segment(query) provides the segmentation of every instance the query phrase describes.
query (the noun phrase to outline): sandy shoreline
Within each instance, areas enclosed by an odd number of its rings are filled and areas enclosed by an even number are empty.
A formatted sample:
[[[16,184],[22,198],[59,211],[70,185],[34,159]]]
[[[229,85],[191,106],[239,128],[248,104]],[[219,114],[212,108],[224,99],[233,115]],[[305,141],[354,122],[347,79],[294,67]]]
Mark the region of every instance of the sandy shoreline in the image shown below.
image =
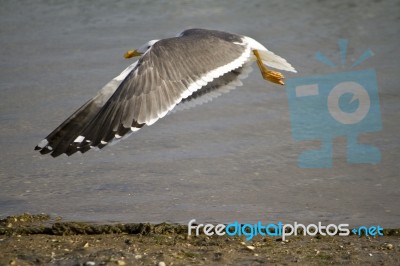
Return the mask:
[[[10,216],[0,221],[0,265],[165,265],[217,265],[250,265],[273,264],[321,265],[330,264],[396,265],[400,263],[400,229],[384,230],[384,236],[378,237],[361,237],[353,235],[348,237],[342,237],[338,236],[292,237],[287,241],[283,241],[279,238],[265,237],[257,237],[251,241],[245,241],[243,237],[214,236],[210,237],[203,235],[195,237],[187,236],[187,226],[183,225],[163,224],[95,224],[75,222],[63,222],[58,217],[54,219],[45,214],[37,215],[24,214],[17,216]]]

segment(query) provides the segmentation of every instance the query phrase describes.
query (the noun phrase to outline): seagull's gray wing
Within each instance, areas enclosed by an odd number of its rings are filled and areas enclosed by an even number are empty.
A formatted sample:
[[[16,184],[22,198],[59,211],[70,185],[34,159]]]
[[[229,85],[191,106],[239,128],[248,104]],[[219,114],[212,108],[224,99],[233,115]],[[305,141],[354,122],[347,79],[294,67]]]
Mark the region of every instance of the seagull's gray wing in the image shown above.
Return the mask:
[[[212,81],[198,90],[188,97],[183,99],[172,111],[173,112],[184,110],[209,102],[215,98],[220,96],[225,93],[227,93],[239,86],[241,86],[244,84],[240,81],[246,78],[252,70],[250,63],[246,63],[241,67],[231,71],[227,73],[220,77],[216,78]]]
[[[233,42],[216,34],[207,34],[203,31],[198,34],[192,33],[173,38],[160,40],[151,47],[139,60],[137,64],[100,108],[92,108],[91,100],[70,117],[68,123],[59,127],[36,147],[42,153],[50,153],[54,157],[64,153],[70,155],[78,151],[84,152],[93,147],[101,148],[114,139],[118,139],[130,132],[138,130],[146,124],[150,125],[170,111],[183,99],[188,97],[215,79],[240,67],[248,60],[251,54],[250,47]]]

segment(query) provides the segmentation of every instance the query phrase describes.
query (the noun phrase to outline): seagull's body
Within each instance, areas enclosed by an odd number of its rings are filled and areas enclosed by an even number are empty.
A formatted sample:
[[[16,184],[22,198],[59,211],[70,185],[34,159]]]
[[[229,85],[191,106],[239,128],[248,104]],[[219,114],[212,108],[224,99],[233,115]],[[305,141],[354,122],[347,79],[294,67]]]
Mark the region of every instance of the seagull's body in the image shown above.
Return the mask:
[[[78,151],[83,153],[94,147],[101,148],[124,137],[146,125],[150,125],[166,115],[170,111],[174,109],[183,109],[206,101],[241,84],[240,79],[246,77],[251,69],[251,64],[256,60],[264,79],[283,85],[283,77],[281,73],[268,70],[266,66],[282,70],[296,72],[294,68],[284,59],[267,50],[264,46],[250,37],[219,31],[200,29],[190,29],[184,31],[176,37],[150,41],[135,51],[128,51],[125,55],[126,59],[140,54],[139,60],[132,64],[102,88],[96,96],[87,102],[42,141],[34,148],[44,154],[50,153],[54,157],[64,154],[71,155]]]

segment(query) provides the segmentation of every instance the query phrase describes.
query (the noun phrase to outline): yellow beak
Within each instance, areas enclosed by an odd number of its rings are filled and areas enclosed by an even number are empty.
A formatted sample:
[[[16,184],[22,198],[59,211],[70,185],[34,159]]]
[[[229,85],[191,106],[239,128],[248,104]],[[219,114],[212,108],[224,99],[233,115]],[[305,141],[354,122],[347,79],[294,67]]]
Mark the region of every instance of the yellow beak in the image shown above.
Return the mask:
[[[128,51],[124,54],[124,58],[128,59],[134,57],[139,56],[142,54],[140,53],[136,50],[130,50]]]

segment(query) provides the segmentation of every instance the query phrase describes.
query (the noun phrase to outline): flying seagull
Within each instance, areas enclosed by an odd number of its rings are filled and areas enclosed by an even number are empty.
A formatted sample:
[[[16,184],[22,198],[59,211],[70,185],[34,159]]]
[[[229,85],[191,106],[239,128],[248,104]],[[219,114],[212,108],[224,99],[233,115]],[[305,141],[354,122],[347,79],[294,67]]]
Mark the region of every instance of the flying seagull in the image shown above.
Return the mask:
[[[268,67],[293,72],[297,72],[286,60],[270,51],[257,41],[249,37],[221,31],[202,29],[189,29],[182,32],[176,37],[150,41],[139,48],[125,53],[125,58],[140,56],[139,60],[130,65],[119,75],[113,79],[100,90],[96,96],[88,101],[76,111],[34,148],[42,154],[51,154],[54,158],[64,153],[69,156],[77,152],[83,153],[93,148],[101,149],[108,144],[114,143],[122,139],[146,125],[151,125],[174,109],[184,109],[207,101],[242,84],[240,79],[245,78],[251,70],[251,65],[255,60],[264,79],[282,85],[284,77],[280,72],[272,71]]]

